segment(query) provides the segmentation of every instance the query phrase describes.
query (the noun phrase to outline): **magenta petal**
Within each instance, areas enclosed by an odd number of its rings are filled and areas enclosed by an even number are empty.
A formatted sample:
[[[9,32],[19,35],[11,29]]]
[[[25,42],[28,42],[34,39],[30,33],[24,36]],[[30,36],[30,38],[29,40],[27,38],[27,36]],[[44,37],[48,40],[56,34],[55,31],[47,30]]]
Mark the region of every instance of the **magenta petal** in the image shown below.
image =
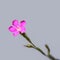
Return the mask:
[[[17,26],[19,25],[18,20],[13,20],[12,23],[12,25]]]
[[[26,28],[22,27],[21,28],[21,33],[25,33],[26,32]]]
[[[17,31],[13,32],[13,36],[17,36],[19,33],[20,32]]]
[[[20,26],[25,26],[26,25],[26,21],[24,20],[23,19],[20,23]]]
[[[7,29],[9,29],[9,31],[13,32],[17,30],[12,26],[11,26]]]

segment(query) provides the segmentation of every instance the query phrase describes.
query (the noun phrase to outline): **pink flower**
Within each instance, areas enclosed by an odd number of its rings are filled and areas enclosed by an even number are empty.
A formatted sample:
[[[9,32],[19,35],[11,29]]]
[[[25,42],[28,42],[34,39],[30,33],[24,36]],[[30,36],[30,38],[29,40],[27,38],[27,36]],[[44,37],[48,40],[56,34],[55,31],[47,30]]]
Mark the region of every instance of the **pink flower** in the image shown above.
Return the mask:
[[[15,20],[12,21],[12,26],[11,26],[8,28],[10,32],[12,32],[14,36],[16,36],[20,33],[25,33],[26,29],[25,30],[26,21],[24,20],[20,21],[22,22],[17,22],[19,21],[15,19]]]

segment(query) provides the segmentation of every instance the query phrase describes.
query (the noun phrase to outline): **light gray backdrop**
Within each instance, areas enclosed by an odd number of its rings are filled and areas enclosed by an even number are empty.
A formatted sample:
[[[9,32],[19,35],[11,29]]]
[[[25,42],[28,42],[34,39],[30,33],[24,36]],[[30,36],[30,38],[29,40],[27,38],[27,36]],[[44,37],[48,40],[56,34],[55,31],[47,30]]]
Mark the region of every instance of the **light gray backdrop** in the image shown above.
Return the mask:
[[[12,36],[12,33],[8,31],[8,27],[10,26],[12,21],[14,20],[12,19],[18,19],[20,21],[23,19],[25,19],[27,23],[26,26],[27,31],[26,32],[33,42],[34,44],[43,49],[45,53],[47,52],[45,46],[43,45],[48,44],[51,50],[51,54],[57,58],[60,58],[60,0],[0,0],[0,60],[50,60],[37,51],[33,49],[29,49],[24,47],[24,45],[28,43],[21,35],[19,35],[16,37]]]

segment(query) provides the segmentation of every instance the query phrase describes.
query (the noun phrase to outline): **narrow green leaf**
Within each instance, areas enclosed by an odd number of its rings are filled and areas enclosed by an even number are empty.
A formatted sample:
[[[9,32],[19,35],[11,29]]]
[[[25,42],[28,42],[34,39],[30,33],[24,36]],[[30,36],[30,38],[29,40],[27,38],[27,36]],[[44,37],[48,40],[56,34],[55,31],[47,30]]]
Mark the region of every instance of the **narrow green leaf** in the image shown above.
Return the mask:
[[[34,47],[30,44],[26,44],[28,45],[24,45],[24,46],[29,48],[33,48]]]
[[[45,47],[47,48],[48,54],[49,56],[50,52],[50,49],[48,45],[46,43]]]

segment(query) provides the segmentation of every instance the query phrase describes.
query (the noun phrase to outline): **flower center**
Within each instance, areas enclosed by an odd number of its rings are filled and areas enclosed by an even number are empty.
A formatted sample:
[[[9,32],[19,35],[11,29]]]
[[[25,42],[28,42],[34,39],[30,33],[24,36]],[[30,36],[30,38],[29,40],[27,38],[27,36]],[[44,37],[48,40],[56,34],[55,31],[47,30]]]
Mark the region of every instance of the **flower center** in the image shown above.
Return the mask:
[[[21,28],[19,27],[17,27],[17,31],[21,31]]]

